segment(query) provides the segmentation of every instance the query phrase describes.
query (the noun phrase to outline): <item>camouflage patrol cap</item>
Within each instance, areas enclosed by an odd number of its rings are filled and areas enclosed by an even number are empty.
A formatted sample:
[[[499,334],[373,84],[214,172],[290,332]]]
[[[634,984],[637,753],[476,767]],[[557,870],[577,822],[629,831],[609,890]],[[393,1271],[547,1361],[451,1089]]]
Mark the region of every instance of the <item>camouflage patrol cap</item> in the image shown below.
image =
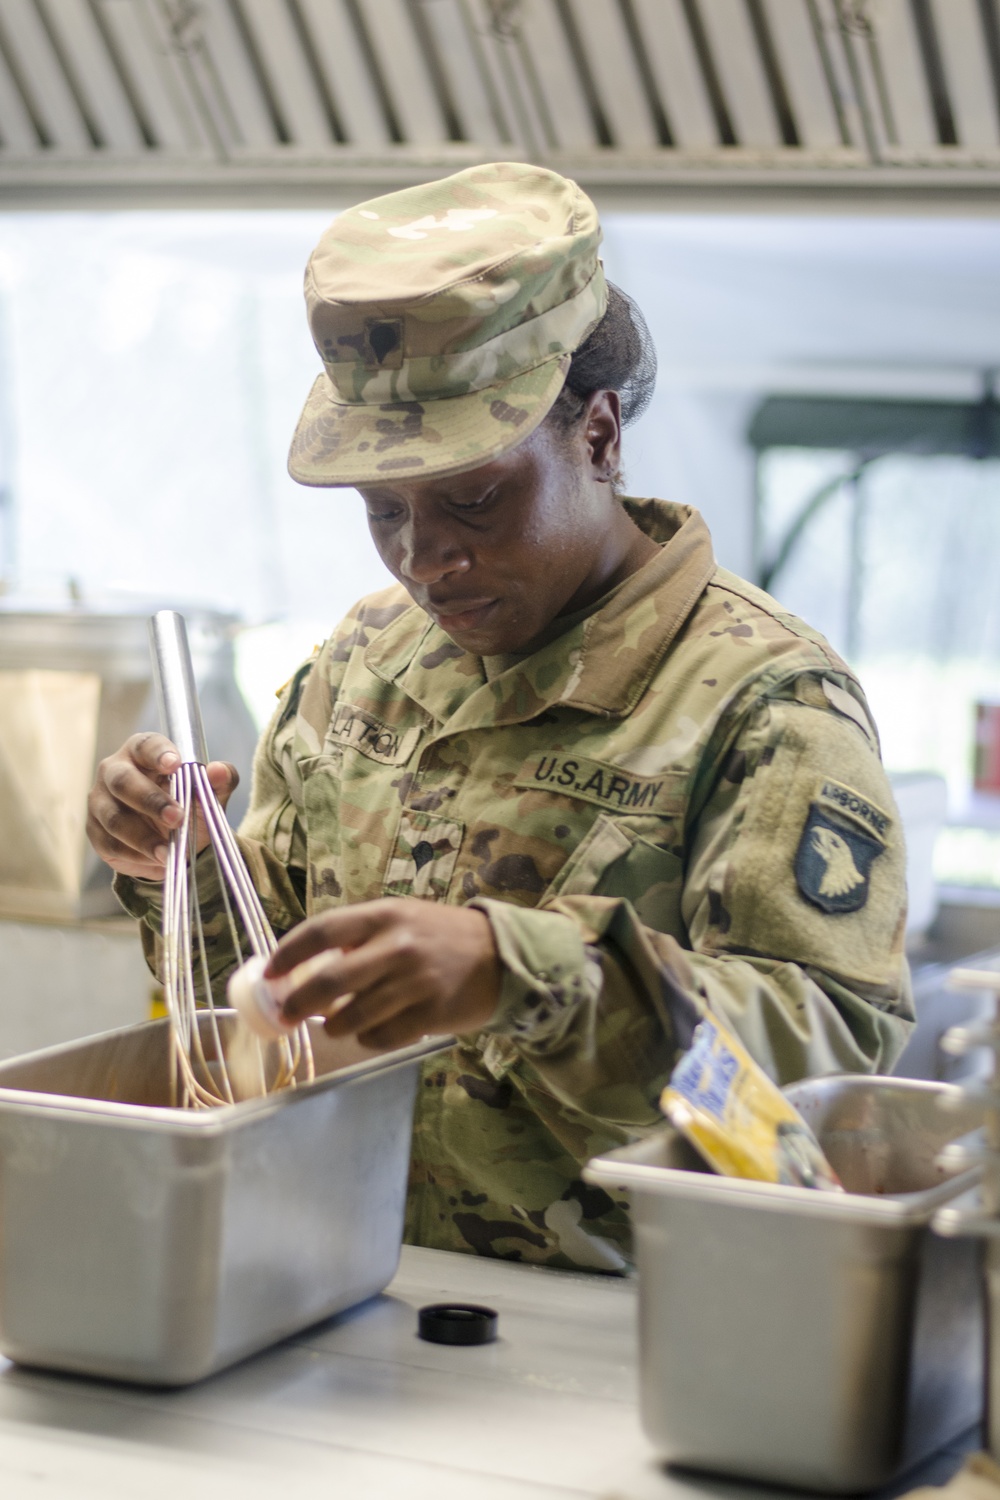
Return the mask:
[[[475,467],[513,448],[538,426],[562,389],[571,356],[606,311],[607,291],[597,251],[601,233],[595,206],[575,183],[540,166],[496,162],[371,200],[341,214],[323,235],[306,269],[305,292],[310,329],[325,369],[313,385],[292,442],[288,472],[301,483],[320,486],[371,484],[388,479],[443,475]]]

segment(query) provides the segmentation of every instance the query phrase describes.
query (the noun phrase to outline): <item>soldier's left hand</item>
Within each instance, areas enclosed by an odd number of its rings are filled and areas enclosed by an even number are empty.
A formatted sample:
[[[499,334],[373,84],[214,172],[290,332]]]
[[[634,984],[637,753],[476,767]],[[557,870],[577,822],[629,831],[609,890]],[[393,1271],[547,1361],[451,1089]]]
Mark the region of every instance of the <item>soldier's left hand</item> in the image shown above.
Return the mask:
[[[325,962],[310,965],[306,977],[284,998],[283,1017],[291,1025],[310,1015],[324,1015],[326,1032],[332,1036],[356,1034],[363,1045],[385,1049],[403,1046],[429,1033],[474,1032],[491,1020],[499,1001],[501,969],[489,921],[481,911],[404,898],[385,898],[329,911],[306,920],[284,937],[265,968],[266,978],[278,978],[315,955],[326,954]]]

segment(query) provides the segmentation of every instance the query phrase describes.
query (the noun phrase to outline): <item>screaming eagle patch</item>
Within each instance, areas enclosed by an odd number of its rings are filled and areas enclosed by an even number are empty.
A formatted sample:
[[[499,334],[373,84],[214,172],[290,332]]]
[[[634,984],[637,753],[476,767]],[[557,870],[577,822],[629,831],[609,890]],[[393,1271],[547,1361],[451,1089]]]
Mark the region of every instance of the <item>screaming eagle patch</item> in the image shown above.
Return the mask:
[[[890,818],[878,808],[836,782],[824,782],[811,805],[799,844],[795,862],[796,879],[802,896],[828,914],[855,912],[863,908],[868,898],[870,873],[875,860],[885,850]]]

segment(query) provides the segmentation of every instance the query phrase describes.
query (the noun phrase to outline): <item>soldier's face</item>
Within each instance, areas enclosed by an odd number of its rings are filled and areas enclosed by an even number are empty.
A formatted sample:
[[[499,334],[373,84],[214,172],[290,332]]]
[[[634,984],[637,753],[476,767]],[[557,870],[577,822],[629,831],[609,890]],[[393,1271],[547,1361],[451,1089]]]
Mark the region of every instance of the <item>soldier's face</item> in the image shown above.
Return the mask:
[[[583,608],[619,582],[624,558],[640,535],[615,497],[609,478],[617,470],[619,453],[619,409],[615,393],[600,393],[591,399],[583,421],[567,435],[546,421],[516,449],[478,468],[456,476],[416,481],[405,480],[362,489],[371,533],[382,561],[413,598],[459,646],[479,656],[525,652],[543,641],[557,617]]]

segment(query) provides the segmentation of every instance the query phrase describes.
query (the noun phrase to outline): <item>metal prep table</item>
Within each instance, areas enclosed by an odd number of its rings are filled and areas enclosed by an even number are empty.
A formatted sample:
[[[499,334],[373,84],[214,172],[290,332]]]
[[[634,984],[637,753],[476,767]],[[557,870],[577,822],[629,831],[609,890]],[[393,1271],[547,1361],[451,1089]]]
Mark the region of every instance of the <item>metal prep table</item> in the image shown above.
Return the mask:
[[[4,1500],[279,1500],[576,1500],[700,1500],[721,1496],[763,1500],[769,1489],[664,1473],[643,1436],[636,1413],[635,1282],[572,1274],[404,1246],[399,1273],[384,1295],[198,1386],[166,1393],[30,1371],[0,1361],[0,1493]],[[415,1335],[417,1307],[436,1300],[483,1301],[498,1309],[500,1340],[490,1347],[452,1348],[423,1343]],[[976,1440],[973,1433],[900,1487],[947,1479]]]

